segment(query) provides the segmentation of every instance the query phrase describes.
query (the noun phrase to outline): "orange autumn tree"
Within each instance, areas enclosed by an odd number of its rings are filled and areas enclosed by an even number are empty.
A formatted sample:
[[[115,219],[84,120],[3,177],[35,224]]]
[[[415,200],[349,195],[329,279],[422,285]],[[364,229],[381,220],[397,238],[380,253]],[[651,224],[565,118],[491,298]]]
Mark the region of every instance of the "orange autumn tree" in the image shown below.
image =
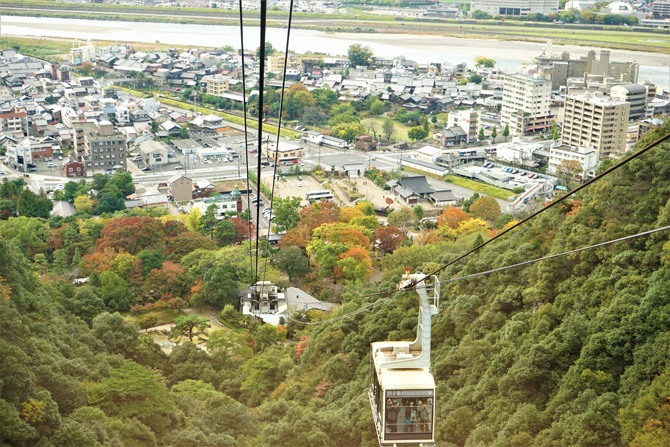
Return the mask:
[[[307,206],[299,212],[299,226],[307,229],[310,235],[317,228],[325,224],[334,223],[339,221],[340,213],[340,207],[335,203],[319,203]]]
[[[310,232],[308,228],[304,226],[299,226],[290,230],[281,238],[279,246],[283,248],[294,246],[297,246],[302,248],[306,248],[310,240]]]
[[[459,223],[466,221],[470,219],[470,215],[464,211],[455,207],[451,207],[444,210],[438,219],[438,227],[442,227],[446,225],[455,230],[459,225]]]
[[[83,256],[79,264],[82,275],[87,276],[94,272],[99,273],[108,270],[112,261],[116,258],[119,253],[111,247],[106,247],[104,250],[92,254]]]
[[[358,247],[353,247],[339,255],[340,260],[336,264],[334,271],[334,277],[337,279],[341,278],[354,281],[358,280],[363,281],[369,279],[372,272],[372,262],[368,251]]]

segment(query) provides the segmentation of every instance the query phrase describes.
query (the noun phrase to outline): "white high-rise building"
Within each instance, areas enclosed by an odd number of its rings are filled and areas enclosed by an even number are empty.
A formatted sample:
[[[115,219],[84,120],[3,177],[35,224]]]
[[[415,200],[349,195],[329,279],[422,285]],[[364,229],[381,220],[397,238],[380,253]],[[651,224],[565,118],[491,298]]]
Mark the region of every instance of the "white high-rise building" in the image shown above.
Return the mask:
[[[506,75],[504,81],[501,120],[501,126],[509,125],[510,136],[519,136],[529,133],[544,130],[552,126],[553,118],[550,114],[551,88],[551,81],[537,76],[530,76],[522,74]]]
[[[479,111],[472,109],[467,110],[451,111],[448,116],[447,125],[448,128],[453,128],[454,126],[458,126],[465,132],[466,136],[458,136],[461,140],[465,139],[469,143],[476,141],[478,133]]]
[[[553,12],[558,12],[559,8],[559,0],[472,0],[470,11],[480,10],[494,16],[504,15],[525,16],[532,14],[542,14],[547,15]]]

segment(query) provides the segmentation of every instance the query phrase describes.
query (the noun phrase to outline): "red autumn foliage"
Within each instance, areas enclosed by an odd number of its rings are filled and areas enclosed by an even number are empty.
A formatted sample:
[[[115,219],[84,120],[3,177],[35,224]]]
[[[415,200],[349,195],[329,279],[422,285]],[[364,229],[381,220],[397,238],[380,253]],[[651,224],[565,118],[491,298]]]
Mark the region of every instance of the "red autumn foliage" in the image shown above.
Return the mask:
[[[306,335],[302,335],[299,339],[299,343],[295,346],[296,357],[296,361],[299,361],[301,357],[308,345],[310,340],[310,337]]]
[[[299,213],[299,219],[300,225],[308,230],[310,235],[313,230],[324,224],[331,223],[335,223],[339,221],[339,206],[335,203],[329,202],[331,203],[322,203],[310,205],[302,209]]]
[[[134,217],[112,219],[103,230],[100,238],[96,243],[96,251],[103,251],[107,248],[111,248],[119,252],[123,251],[134,255],[143,249],[154,248],[162,248],[165,244],[165,234],[164,227],[161,221],[148,217],[144,217],[132,216]]]
[[[377,247],[385,253],[391,253],[407,238],[398,227],[392,226],[378,228],[375,234],[377,242]]]

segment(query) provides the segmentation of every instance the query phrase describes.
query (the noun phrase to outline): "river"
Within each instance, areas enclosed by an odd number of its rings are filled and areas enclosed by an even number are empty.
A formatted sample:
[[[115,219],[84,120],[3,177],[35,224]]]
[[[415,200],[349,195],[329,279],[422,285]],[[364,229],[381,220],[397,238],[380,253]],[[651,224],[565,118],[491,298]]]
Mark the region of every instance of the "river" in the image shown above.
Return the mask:
[[[291,32],[290,50],[298,53],[317,52],[344,56],[351,44],[358,43],[370,46],[375,55],[390,57],[402,55],[419,63],[438,62],[467,63],[472,67],[475,57],[479,55],[495,59],[499,68],[513,73],[521,65],[541,53],[545,45],[541,43],[459,38],[434,35],[332,33],[294,28]],[[166,44],[218,47],[229,45],[240,48],[239,27],[233,26],[87,20],[38,17],[3,16],[0,31],[3,35],[53,37],[120,42],[158,42]],[[670,85],[670,71],[669,56],[664,54],[623,50],[611,50],[611,60],[616,61],[636,60],[640,65],[639,80],[649,80],[667,89]],[[283,51],[286,44],[286,29],[268,28],[267,39],[276,48]],[[255,50],[259,45],[259,27],[245,27],[244,39],[246,48]],[[568,51],[575,55],[583,55],[591,48],[567,45],[553,45],[553,52]]]

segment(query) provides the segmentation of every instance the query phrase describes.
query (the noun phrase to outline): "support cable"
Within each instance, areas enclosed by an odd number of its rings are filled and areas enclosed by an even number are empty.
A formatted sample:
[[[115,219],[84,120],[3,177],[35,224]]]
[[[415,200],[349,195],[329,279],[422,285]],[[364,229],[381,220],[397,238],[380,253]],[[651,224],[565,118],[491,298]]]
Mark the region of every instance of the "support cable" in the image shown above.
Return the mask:
[[[259,248],[258,225],[260,225],[260,208],[259,203],[261,199],[261,178],[262,166],[261,162],[262,156],[263,114],[264,103],[263,102],[265,82],[265,64],[266,42],[267,6],[267,0],[261,0],[260,5],[260,65],[258,109],[258,152],[257,175],[257,195],[258,201],[256,205],[256,214],[257,230],[256,245],[255,249],[256,257],[254,283],[258,281],[258,260]]]
[[[282,82],[280,103],[276,142],[272,183],[270,202],[270,212],[268,216],[268,226],[266,242],[266,252],[263,276],[263,280],[264,282],[267,270],[267,263],[268,259],[267,246],[269,239],[271,224],[270,218],[272,214],[274,198],[274,192],[276,180],[278,161],[278,153],[281,129],[284,100],[284,91],[285,87],[287,63],[289,55],[289,44],[292,20],[293,4],[293,0],[290,0],[288,23],[286,39],[285,60],[284,59]]]
[[[652,234],[663,231],[670,230],[670,226],[665,226],[659,228],[636,234],[568,251],[528,261],[481,272],[450,279],[441,280],[439,284],[443,284],[470,279],[477,277],[491,274],[548,260],[569,255],[587,250],[604,246]],[[367,304],[356,310],[344,315],[332,319],[319,322],[303,322],[294,319],[289,316],[289,320],[306,325],[318,325],[336,321],[353,316],[376,306],[378,303],[395,298],[399,292],[417,288],[417,284],[425,280],[426,277],[409,287],[394,291],[395,295],[390,297],[382,298],[372,303]]]
[[[240,31],[241,53],[242,82],[243,106],[244,132],[244,148],[247,173],[246,178],[246,190],[248,217],[249,250],[250,270],[250,286],[253,286],[254,271],[253,256],[251,249],[252,238],[251,225],[250,194],[249,169],[247,119],[246,85],[244,54],[243,9],[242,0],[239,0],[239,13]]]

